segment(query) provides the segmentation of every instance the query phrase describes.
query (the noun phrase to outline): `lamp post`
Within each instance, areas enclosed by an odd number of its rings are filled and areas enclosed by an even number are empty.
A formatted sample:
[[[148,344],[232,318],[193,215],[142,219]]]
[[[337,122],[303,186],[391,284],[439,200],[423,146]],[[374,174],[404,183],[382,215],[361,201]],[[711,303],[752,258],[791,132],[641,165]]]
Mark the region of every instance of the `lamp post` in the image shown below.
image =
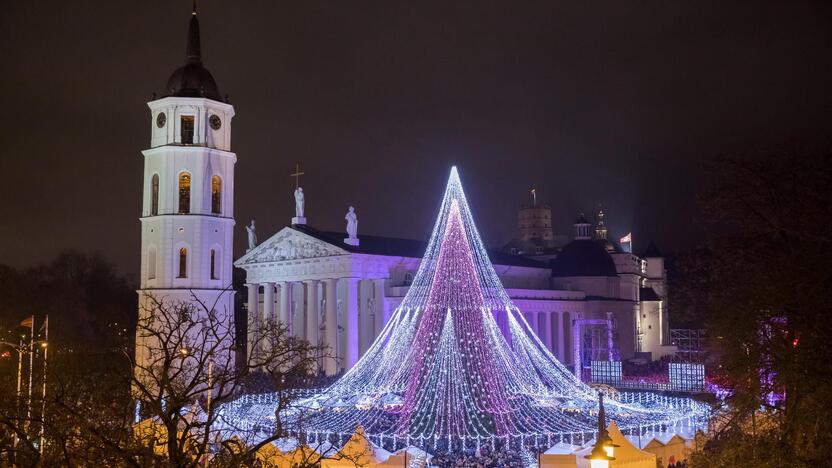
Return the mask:
[[[41,345],[43,352],[42,391],[41,414],[41,421],[38,446],[39,451],[42,455],[44,451],[45,439],[45,420],[47,381],[47,373],[48,337],[48,315],[46,315],[43,326],[44,336]]]
[[[608,456],[604,447],[596,443],[593,448],[590,454],[585,457],[585,458],[590,460],[590,468],[609,468],[610,461],[614,461],[616,458]]]
[[[598,431],[595,444],[592,449],[591,453],[584,458],[590,460],[590,468],[608,468],[611,461],[615,461],[614,454],[614,449],[619,446],[614,444],[606,429],[605,414],[603,402],[603,393],[599,393]]]

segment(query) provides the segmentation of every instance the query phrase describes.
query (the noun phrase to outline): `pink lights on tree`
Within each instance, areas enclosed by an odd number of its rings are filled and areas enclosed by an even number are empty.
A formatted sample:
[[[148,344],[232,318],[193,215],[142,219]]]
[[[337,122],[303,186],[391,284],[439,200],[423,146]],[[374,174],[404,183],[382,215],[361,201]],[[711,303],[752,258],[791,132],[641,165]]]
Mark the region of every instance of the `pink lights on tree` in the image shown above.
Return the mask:
[[[503,381],[490,364],[495,358],[485,328],[487,323],[494,320],[485,304],[479,278],[464,225],[460,215],[459,200],[454,198],[450,200],[448,219],[439,246],[439,251],[428,296],[416,334],[413,350],[418,350],[407,383],[403,408],[399,422],[399,434],[420,433],[429,421],[443,434],[459,437],[478,432],[478,428],[489,428],[493,434],[500,435],[505,433],[509,423],[505,419],[510,411]],[[430,399],[441,402],[430,411],[417,411],[421,407],[430,403]]]

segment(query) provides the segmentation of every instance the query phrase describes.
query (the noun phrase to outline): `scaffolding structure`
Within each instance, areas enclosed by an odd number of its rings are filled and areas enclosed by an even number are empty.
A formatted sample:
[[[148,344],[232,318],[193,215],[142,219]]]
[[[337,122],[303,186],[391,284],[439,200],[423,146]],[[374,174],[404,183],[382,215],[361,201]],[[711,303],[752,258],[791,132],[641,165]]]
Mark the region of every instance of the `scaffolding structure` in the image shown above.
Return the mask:
[[[688,363],[704,363],[705,359],[705,346],[706,334],[704,329],[670,329],[671,344],[676,346],[676,350],[673,358],[673,362]]]

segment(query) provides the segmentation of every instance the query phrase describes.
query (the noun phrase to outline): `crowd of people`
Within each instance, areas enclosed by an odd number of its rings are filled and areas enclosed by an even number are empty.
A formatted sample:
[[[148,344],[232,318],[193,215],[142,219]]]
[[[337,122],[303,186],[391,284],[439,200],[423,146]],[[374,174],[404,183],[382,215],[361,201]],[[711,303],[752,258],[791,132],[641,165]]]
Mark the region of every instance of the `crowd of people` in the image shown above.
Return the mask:
[[[672,360],[672,356],[665,356],[655,361],[638,363],[631,361],[626,361],[622,362],[622,371],[623,375],[630,377],[651,378],[655,378],[667,380],[667,375],[668,365]]]
[[[639,376],[628,376],[622,377],[621,381],[625,383],[633,384],[650,385],[663,385],[669,383],[669,379],[667,375],[641,375]]]
[[[430,464],[433,467],[444,468],[522,468],[525,464],[520,454],[517,450],[507,449],[493,449],[488,446],[484,446],[479,449],[468,449],[461,451],[438,451],[433,457]]]

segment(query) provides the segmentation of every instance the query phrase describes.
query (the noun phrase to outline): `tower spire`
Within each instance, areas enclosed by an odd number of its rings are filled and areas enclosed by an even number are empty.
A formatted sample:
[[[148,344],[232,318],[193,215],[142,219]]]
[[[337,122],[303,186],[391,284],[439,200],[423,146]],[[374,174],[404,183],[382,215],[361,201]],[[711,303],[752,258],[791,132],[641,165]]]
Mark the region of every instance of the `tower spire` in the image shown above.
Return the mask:
[[[193,64],[201,64],[201,49],[200,40],[199,23],[197,17],[196,2],[194,0],[192,14],[189,24],[186,51],[186,63]]]
[[[165,96],[190,97],[201,97],[219,101],[223,101],[217,85],[212,75],[203,65],[201,55],[201,40],[196,1],[194,1],[188,27],[184,65],[175,70],[169,77],[165,90]]]
[[[607,228],[605,224],[604,216],[605,216],[602,208],[600,204],[599,204],[597,216],[596,234],[596,238],[599,239],[606,240],[607,236]]]
[[[575,230],[574,239],[577,240],[583,240],[590,239],[590,224],[583,213],[581,213],[576,219],[573,225]]]

